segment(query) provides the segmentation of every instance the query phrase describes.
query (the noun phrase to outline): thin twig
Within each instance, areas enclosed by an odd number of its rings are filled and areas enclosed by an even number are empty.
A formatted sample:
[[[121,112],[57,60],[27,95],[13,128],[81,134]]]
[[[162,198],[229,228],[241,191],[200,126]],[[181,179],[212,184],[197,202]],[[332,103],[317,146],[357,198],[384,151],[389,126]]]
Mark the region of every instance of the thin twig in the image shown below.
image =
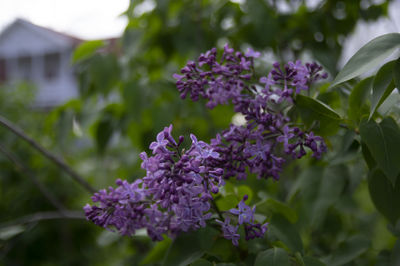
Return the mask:
[[[7,222],[0,224],[0,228],[2,228],[16,225],[27,224],[38,222],[46,220],[63,219],[83,219],[85,218],[82,211],[77,211],[65,210],[67,211],[59,212],[54,211],[44,212],[39,212],[21,217],[17,219]]]
[[[90,192],[93,193],[95,192],[95,189],[77,173],[71,168],[60,158],[50,152],[44,148],[38,143],[28,136],[20,129],[15,125],[4,117],[0,116],[0,125],[8,129],[16,135],[21,138],[27,142],[33,147],[54,163],[61,169],[73,178],[77,182]]]
[[[52,205],[60,211],[63,212],[66,210],[62,203],[48,190],[46,188],[26,166],[12,153],[5,148],[5,147],[0,144],[0,152],[4,154],[15,166],[16,170],[20,172],[21,174],[26,176],[32,180],[32,181],[38,188],[45,197],[49,200]]]

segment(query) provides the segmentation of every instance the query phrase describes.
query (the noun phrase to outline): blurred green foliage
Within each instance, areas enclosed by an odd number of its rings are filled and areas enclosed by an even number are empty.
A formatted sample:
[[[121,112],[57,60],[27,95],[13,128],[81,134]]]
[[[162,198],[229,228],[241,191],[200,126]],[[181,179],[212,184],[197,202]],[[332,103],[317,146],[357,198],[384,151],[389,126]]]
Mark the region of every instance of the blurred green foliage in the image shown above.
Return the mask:
[[[334,76],[344,40],[353,30],[359,20],[375,20],[387,14],[388,1],[379,4],[366,0],[343,1],[333,0],[320,1],[311,7],[311,1],[246,0],[240,1],[213,0],[151,1],[132,0],[124,16],[128,17],[128,25],[114,52],[110,52],[107,42],[96,41],[85,43],[74,54],[81,96],[49,111],[33,109],[31,105],[34,96],[30,85],[2,86],[0,93],[0,114],[15,123],[45,148],[63,157],[67,163],[97,189],[113,185],[116,178],[132,180],[143,176],[138,155],[143,150],[148,151],[148,146],[162,128],[173,123],[175,135],[194,133],[202,140],[209,141],[215,134],[228,126],[234,114],[231,106],[220,106],[212,110],[206,109],[203,101],[194,102],[179,99],[172,75],[189,60],[214,46],[221,47],[226,43],[238,49],[252,47],[265,55],[258,69],[266,71],[274,59],[283,62],[307,57],[317,60]],[[169,239],[154,244],[144,235],[127,238],[99,228],[83,219],[60,219],[18,223],[19,218],[35,213],[56,210],[24,172],[19,171],[4,154],[0,154],[1,173],[0,186],[0,265],[187,265],[264,265],[273,259],[277,265],[389,265],[384,262],[398,260],[400,246],[394,235],[400,231],[399,226],[391,225],[392,234],[386,227],[387,221],[376,212],[374,205],[380,205],[374,197],[370,198],[371,185],[382,172],[375,170],[367,181],[368,170],[363,159],[369,148],[354,131],[340,128],[341,121],[358,130],[362,116],[370,112],[370,103],[358,100],[358,95],[373,87],[372,82],[352,80],[342,86],[314,88],[311,95],[299,99],[303,122],[307,123],[314,119],[321,121],[319,133],[328,138],[329,152],[320,162],[310,157],[288,164],[280,181],[258,180],[250,175],[246,182],[229,181],[217,203],[222,208],[230,209],[241,197],[251,191],[251,202],[257,206],[257,211],[271,223],[267,238],[243,242],[237,250],[211,227],[183,235],[173,242]],[[16,156],[26,167],[68,210],[81,210],[83,205],[90,201],[90,195],[49,161],[4,128],[0,128],[1,145]],[[387,108],[384,114],[393,114],[398,119],[398,109]],[[383,104],[373,118],[381,117]],[[320,111],[319,117],[312,117],[315,108]],[[348,88],[355,85],[355,89],[349,94]]]

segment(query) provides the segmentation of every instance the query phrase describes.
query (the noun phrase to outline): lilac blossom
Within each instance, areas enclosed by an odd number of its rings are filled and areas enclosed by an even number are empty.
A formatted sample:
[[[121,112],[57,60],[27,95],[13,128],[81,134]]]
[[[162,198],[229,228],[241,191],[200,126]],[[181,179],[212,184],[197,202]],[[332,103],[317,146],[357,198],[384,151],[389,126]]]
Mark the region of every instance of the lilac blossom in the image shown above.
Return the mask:
[[[117,188],[103,189],[93,195],[92,199],[97,205],[86,205],[84,208],[87,219],[102,227],[117,231],[124,235],[133,235],[137,229],[145,228],[152,240],[163,240],[163,235],[176,236],[179,232],[193,230],[206,226],[206,221],[211,218],[212,213],[210,201],[213,199],[212,194],[217,193],[220,186],[225,185],[222,178],[223,170],[219,168],[216,160],[219,156],[212,146],[196,139],[195,135],[191,135],[192,147],[185,152],[180,150],[179,144],[184,140],[180,137],[178,143],[171,136],[172,126],[166,128],[157,135],[157,141],[150,144],[154,155],[150,157],[144,152],[139,155],[143,161],[141,165],[146,172],[146,176],[131,183],[117,179]]]
[[[260,238],[264,237],[267,227],[268,223],[263,224],[255,223],[254,212],[255,214],[255,207],[252,208],[245,204],[245,201],[249,198],[246,194],[237,206],[237,208],[229,210],[226,214],[224,222],[217,220],[216,221],[221,227],[223,233],[223,237],[229,240],[231,240],[233,244],[237,246],[240,236],[238,233],[239,226],[243,225],[245,232],[245,239],[248,240],[256,238]]]
[[[208,100],[206,106],[213,109],[216,105],[232,103],[235,111],[243,114],[247,123],[241,127],[232,125],[211,141],[212,150],[220,155],[217,159],[220,168],[224,169],[224,178],[235,177],[239,179],[246,179],[248,171],[256,174],[260,178],[273,178],[278,181],[284,164],[289,158],[298,159],[303,157],[310,149],[313,157],[318,158],[326,151],[326,146],[322,138],[318,136],[314,136],[313,132],[304,132],[298,127],[293,126],[285,111],[289,105],[293,105],[295,96],[303,91],[308,90],[311,85],[319,80],[327,78],[327,73],[320,73],[323,68],[316,63],[307,63],[303,65],[301,61],[289,62],[285,65],[274,63],[273,68],[265,77],[261,77],[258,83],[255,75],[253,61],[261,54],[250,49],[247,53],[243,54],[226,45],[219,60],[217,54],[218,49],[214,48],[199,56],[197,62],[191,61],[181,70],[181,75],[175,74],[176,84],[182,98],[189,96],[196,102],[200,97]],[[261,85],[262,89],[258,89]]]

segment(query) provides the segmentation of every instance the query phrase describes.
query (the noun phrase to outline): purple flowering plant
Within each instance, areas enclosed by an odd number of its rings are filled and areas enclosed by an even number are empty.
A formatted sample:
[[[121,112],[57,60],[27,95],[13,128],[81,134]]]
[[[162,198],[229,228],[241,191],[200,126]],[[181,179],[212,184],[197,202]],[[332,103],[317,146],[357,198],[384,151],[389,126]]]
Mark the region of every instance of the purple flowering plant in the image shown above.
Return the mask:
[[[243,197],[236,207],[228,210],[220,210],[215,202],[216,197],[220,195],[227,179],[245,180],[251,172],[259,178],[278,180],[285,164],[288,160],[299,159],[309,152],[316,158],[320,158],[327,148],[323,139],[312,132],[295,125],[287,114],[288,109],[295,104],[296,95],[308,90],[312,84],[327,77],[327,73],[321,73],[322,67],[315,63],[290,62],[283,66],[278,63],[273,64],[273,69],[265,76],[257,79],[254,67],[254,61],[261,54],[250,49],[245,53],[238,52],[226,45],[219,58],[216,47],[199,56],[198,61],[191,61],[181,69],[180,74],[173,74],[182,99],[189,97],[194,101],[204,98],[209,109],[222,104],[233,104],[235,112],[240,113],[247,121],[242,125],[233,125],[215,136],[209,143],[199,140],[194,134],[190,134],[191,146],[187,149],[181,148],[185,137],[179,136],[177,141],[172,135],[172,125],[164,128],[150,145],[151,155],[141,152],[142,168],[147,172],[144,177],[131,183],[119,179],[115,182],[118,187],[100,190],[92,198],[94,205],[87,204],[84,209],[87,218],[99,226],[116,231],[123,235],[133,236],[138,229],[146,229],[148,236],[155,241],[162,240],[166,236],[174,238],[181,233],[199,229],[207,225],[219,227],[221,235],[237,246],[243,231],[245,240],[264,237],[269,223],[255,219],[256,208],[246,204],[247,194]]]

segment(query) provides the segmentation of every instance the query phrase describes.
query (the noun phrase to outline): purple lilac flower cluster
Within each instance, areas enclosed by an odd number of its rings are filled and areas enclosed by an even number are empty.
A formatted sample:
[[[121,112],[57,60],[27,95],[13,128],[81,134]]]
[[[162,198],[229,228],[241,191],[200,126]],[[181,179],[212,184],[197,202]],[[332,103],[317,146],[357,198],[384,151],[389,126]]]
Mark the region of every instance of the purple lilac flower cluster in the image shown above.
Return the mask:
[[[261,77],[259,81],[255,80],[253,60],[261,54],[250,50],[245,54],[236,51],[226,45],[220,60],[217,60],[217,50],[214,48],[199,57],[197,62],[190,61],[181,71],[181,75],[175,74],[176,84],[182,98],[190,94],[191,99],[195,101],[202,97],[208,100],[207,107],[212,108],[219,104],[233,103],[235,111],[244,115],[246,122],[244,126],[232,125],[211,141],[211,145],[220,155],[220,167],[224,169],[224,178],[235,177],[239,179],[245,179],[247,175],[247,169],[261,178],[271,177],[278,180],[285,160],[284,154],[295,159],[300,158],[306,154],[306,148],[310,149],[314,158],[320,158],[321,154],[326,151],[326,146],[322,138],[313,134],[313,132],[305,132],[291,124],[285,110],[294,103],[294,97],[302,91],[308,90],[311,84],[327,77],[327,73],[320,73],[323,68],[316,63],[309,63],[302,65],[300,61],[290,62],[281,68],[279,63],[273,64],[273,68],[266,77]]]
[[[149,145],[154,156],[149,156],[144,152],[139,155],[143,161],[141,167],[146,170],[146,176],[131,183],[117,179],[118,187],[101,190],[92,197],[93,202],[98,203],[98,206],[85,205],[84,210],[87,218],[97,225],[117,231],[124,235],[133,235],[137,229],[146,228],[149,236],[154,240],[162,240],[164,234],[174,237],[181,231],[195,230],[206,225],[206,220],[210,219],[212,214],[210,202],[213,198],[211,193],[218,193],[220,186],[225,185],[222,178],[223,170],[218,167],[219,154],[208,144],[202,141],[198,141],[195,136],[191,134],[192,145],[186,152],[181,151],[180,147],[184,136],[180,136],[178,142],[171,136],[172,124],[157,135],[157,140]]]
[[[285,161],[284,154],[297,159],[305,155],[307,147],[313,152],[313,156],[318,159],[327,148],[322,138],[292,125],[284,109],[293,104],[295,95],[309,88],[313,82],[326,78],[326,73],[320,74],[322,67],[315,63],[302,65],[300,61],[290,62],[282,68],[277,62],[273,66],[273,70],[265,77],[256,82],[254,76],[254,58],[260,57],[260,53],[250,50],[245,54],[235,51],[226,45],[221,58],[217,61],[217,50],[214,48],[199,57],[197,62],[190,61],[181,71],[182,75],[174,74],[182,99],[189,95],[194,102],[201,97],[208,100],[207,105],[211,109],[218,105],[232,102],[236,112],[243,113],[247,123],[242,126],[234,125],[217,136],[208,144],[191,135],[192,146],[186,151],[179,148],[183,141],[183,135],[177,141],[171,136],[172,124],[157,135],[156,141],[151,143],[152,157],[143,152],[139,155],[143,161],[141,166],[146,172],[146,176],[131,183],[117,179],[117,188],[102,189],[91,198],[97,205],[85,205],[84,210],[87,218],[102,227],[117,231],[124,235],[133,235],[136,230],[145,228],[152,240],[162,240],[164,235],[175,237],[178,233],[197,229],[206,225],[206,221],[216,217],[211,206],[213,197],[224,184],[224,178],[235,177],[239,179],[246,179],[247,169],[259,177],[278,179]],[[255,209],[245,204],[246,195],[235,208],[223,213],[224,221],[215,220],[221,227],[223,236],[237,246],[240,238],[239,227],[243,225],[246,240],[264,236],[268,225],[257,223],[254,218]]]
[[[249,196],[245,195],[238,205],[236,209],[232,209],[227,212],[226,216],[224,221],[216,220],[217,223],[221,225],[222,230],[224,238],[232,241],[233,245],[238,246],[238,240],[240,239],[240,235],[238,231],[240,225],[243,225],[245,230],[245,239],[248,240],[256,238],[260,238],[264,236],[265,232],[266,232],[268,223],[263,224],[255,223],[254,215],[255,213],[255,207],[251,208],[245,203]],[[234,217],[233,222],[230,216]],[[232,224],[235,220],[237,224]]]

